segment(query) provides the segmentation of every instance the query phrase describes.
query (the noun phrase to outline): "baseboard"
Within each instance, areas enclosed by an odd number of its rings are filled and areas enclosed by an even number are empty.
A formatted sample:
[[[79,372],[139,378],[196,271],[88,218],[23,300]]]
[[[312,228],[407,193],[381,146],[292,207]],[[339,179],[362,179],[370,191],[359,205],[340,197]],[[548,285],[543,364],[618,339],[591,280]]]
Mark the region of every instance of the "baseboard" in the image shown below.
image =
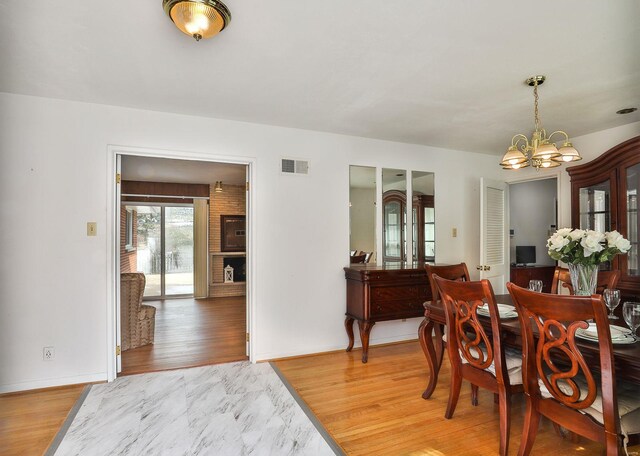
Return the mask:
[[[347,346],[346,343],[342,345],[331,345],[292,351],[282,352],[276,352],[257,354],[256,359],[257,362],[278,360],[280,359],[301,356],[322,354],[345,350]],[[380,338],[370,340],[369,348],[371,348],[379,345],[384,345],[399,342],[404,342],[417,340],[417,332],[413,332],[408,334],[398,335],[392,337]],[[354,344],[354,348],[361,348],[361,344]]]
[[[97,382],[107,381],[107,372],[66,377],[52,379],[48,379],[31,381],[0,385],[0,394],[54,387],[65,386],[76,384],[92,383]]]

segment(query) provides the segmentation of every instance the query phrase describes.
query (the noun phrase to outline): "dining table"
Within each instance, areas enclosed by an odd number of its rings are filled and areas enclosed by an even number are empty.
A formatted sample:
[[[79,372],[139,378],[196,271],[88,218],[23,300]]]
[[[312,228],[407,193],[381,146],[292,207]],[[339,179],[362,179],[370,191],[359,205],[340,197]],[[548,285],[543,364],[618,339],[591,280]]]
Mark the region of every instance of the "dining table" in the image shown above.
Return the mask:
[[[422,395],[423,399],[429,399],[436,387],[444,352],[443,333],[446,322],[445,312],[441,301],[428,301],[424,303],[425,317],[419,328],[418,334],[420,343],[428,364],[430,372],[429,382],[426,389]],[[616,379],[637,384],[640,392],[640,341],[630,344],[613,344],[614,362]],[[519,318],[501,318],[501,339],[505,345],[517,348],[522,348]],[[588,365],[593,367],[595,371],[599,371],[599,356],[598,343],[580,339],[575,339]],[[496,295],[496,303],[513,305],[512,297],[508,294]],[[490,330],[490,318],[479,315],[481,323],[486,323],[485,328]],[[609,321],[619,326],[626,326],[624,319]]]

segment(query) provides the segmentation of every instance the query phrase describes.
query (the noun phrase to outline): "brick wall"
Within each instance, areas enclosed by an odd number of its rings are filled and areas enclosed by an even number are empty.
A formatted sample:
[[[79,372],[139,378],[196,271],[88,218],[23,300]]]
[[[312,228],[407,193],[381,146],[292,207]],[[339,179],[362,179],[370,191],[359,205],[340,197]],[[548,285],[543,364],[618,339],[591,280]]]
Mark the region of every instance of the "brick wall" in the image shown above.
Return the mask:
[[[126,230],[126,209],[124,204],[122,204],[120,214],[120,268],[121,272],[137,272],[137,252],[135,249],[128,252],[125,248]],[[133,220],[134,224],[133,229],[133,239],[132,245],[137,249],[137,230],[135,225],[137,220],[136,211],[133,211]]]
[[[221,215],[245,215],[246,197],[246,190],[244,185],[239,186],[223,184],[223,191],[218,194],[211,185],[210,199],[209,253],[221,253],[221,227],[220,223]],[[212,260],[210,266],[211,275],[210,280],[210,296],[214,297],[235,296],[245,295],[245,283],[224,284],[223,265],[223,256],[211,256]]]

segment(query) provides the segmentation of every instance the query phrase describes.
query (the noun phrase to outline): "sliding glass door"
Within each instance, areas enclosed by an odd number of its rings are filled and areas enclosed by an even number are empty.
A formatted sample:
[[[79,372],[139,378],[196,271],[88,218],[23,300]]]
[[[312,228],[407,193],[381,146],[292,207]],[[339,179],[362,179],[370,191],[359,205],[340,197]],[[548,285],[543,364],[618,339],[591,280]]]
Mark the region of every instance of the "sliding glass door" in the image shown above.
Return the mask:
[[[194,211],[192,205],[146,205],[134,203],[126,206],[127,211],[132,213],[135,220],[131,229],[136,231],[136,241],[131,245],[131,250],[135,251],[137,271],[143,272],[146,277],[146,284],[144,294],[144,298],[160,298],[172,296],[186,296],[193,295],[194,288],[193,261],[193,253],[194,249],[193,232]]]
[[[164,211],[164,234],[165,240],[164,263],[165,267],[164,276],[164,295],[170,296],[179,295],[193,295],[194,289],[194,270],[193,266],[194,238],[193,234],[194,216],[193,206],[165,206]]]

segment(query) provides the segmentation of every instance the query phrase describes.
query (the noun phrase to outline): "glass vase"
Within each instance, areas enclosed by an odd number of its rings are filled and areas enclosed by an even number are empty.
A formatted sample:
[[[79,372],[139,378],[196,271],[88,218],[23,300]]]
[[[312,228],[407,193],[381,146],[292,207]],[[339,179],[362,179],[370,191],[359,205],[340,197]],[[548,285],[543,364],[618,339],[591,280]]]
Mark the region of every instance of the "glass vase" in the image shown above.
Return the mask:
[[[588,296],[596,293],[598,266],[597,264],[592,265],[578,264],[568,264],[574,294],[580,296]]]

